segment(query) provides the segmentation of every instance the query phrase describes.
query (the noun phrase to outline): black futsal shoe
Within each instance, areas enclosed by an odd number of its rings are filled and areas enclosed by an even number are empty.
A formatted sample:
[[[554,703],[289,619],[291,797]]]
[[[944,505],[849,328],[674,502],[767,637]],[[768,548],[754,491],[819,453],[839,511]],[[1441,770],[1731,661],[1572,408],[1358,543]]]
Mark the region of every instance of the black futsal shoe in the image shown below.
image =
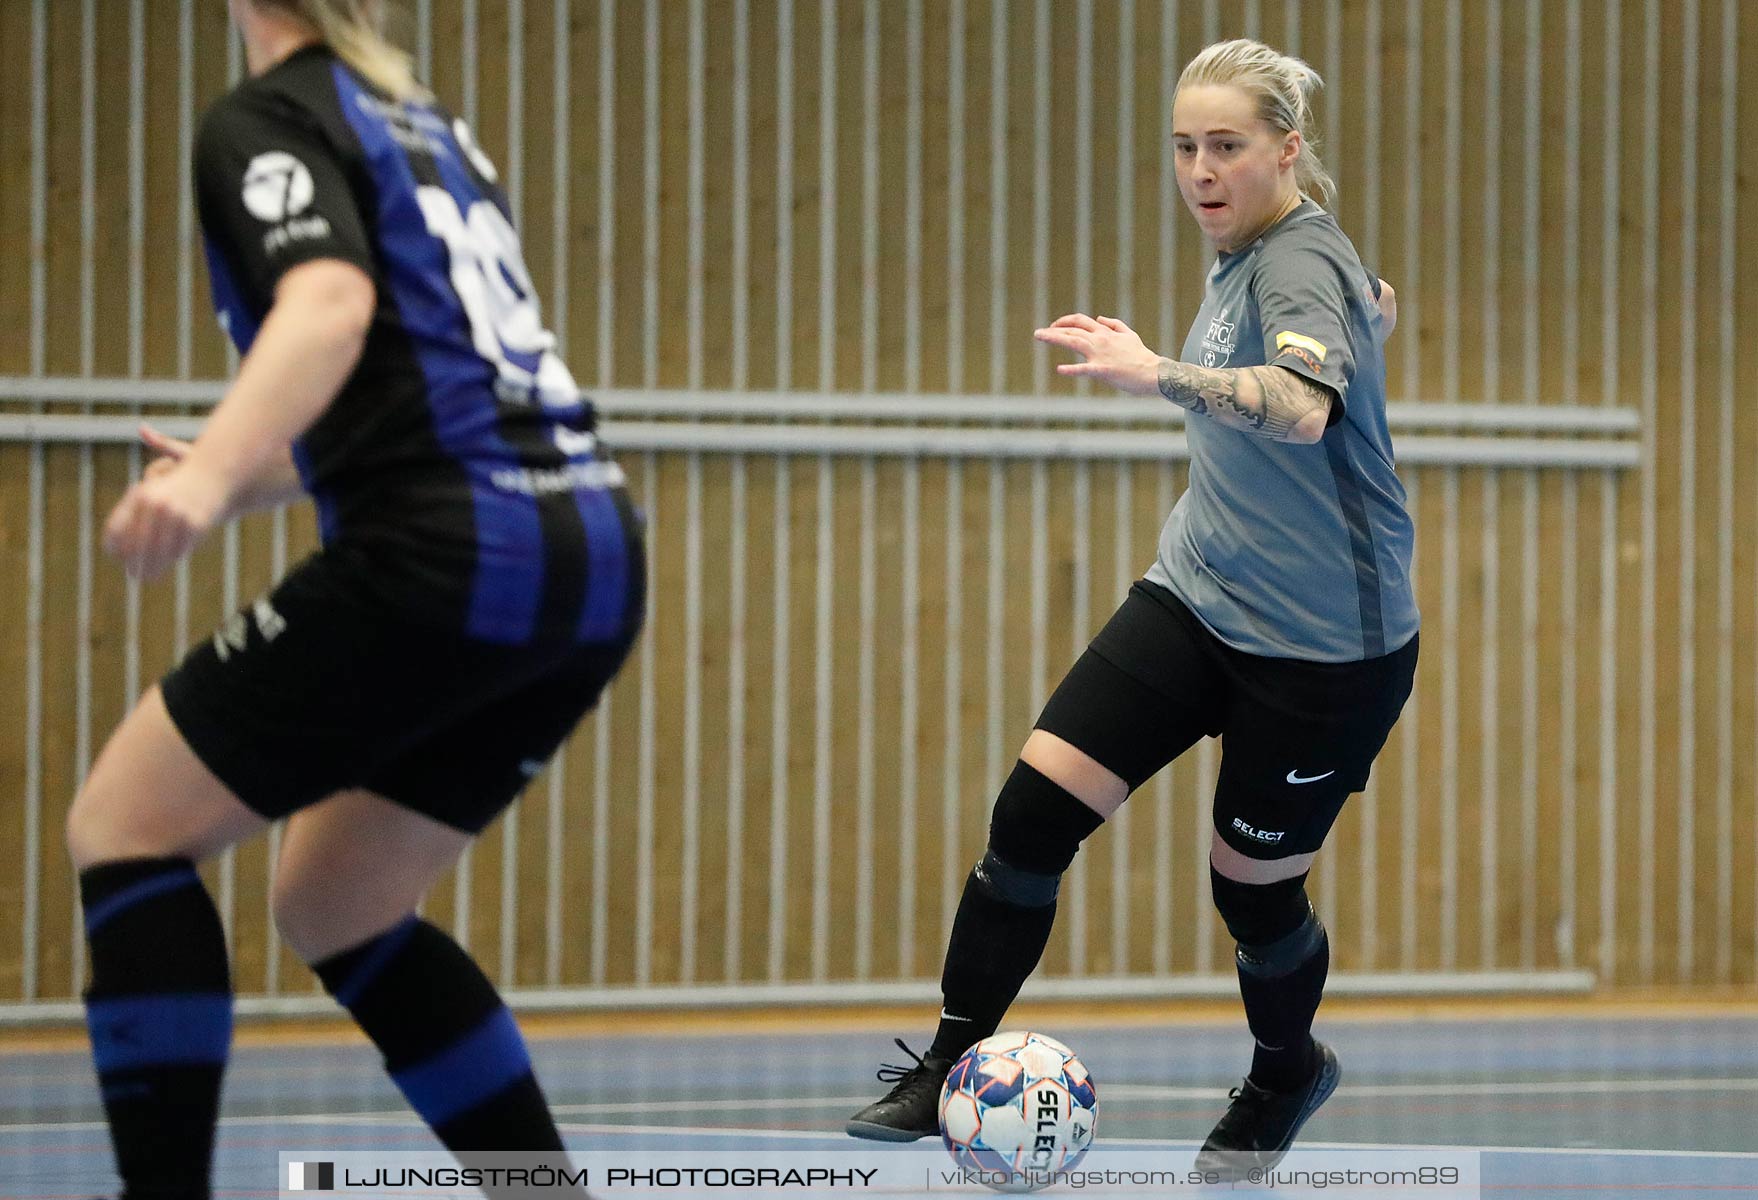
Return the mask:
[[[917,1064],[911,1068],[884,1064],[877,1073],[878,1080],[895,1084],[884,1097],[856,1113],[846,1124],[846,1132],[853,1137],[894,1142],[910,1142],[939,1133],[938,1107],[941,1091],[954,1060],[935,1056],[919,1057],[899,1038],[895,1043]]]
[[[1248,1078],[1229,1093],[1233,1103],[1204,1143],[1195,1160],[1196,1171],[1218,1174],[1225,1181],[1245,1180],[1253,1170],[1262,1171],[1275,1166],[1287,1154],[1302,1126],[1335,1090],[1341,1074],[1337,1055],[1325,1044],[1314,1041],[1319,1068],[1305,1085],[1288,1092],[1272,1091],[1256,1085]]]

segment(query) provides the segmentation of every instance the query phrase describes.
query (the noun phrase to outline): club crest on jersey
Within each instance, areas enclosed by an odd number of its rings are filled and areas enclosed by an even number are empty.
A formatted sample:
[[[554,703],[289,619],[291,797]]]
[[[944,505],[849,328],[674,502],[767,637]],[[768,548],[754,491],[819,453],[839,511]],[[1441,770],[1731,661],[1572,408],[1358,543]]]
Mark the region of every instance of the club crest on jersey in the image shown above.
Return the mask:
[[[251,214],[265,223],[278,224],[304,211],[314,199],[314,183],[308,168],[294,155],[282,151],[270,151],[258,155],[251,160],[245,172],[242,190],[243,203]]]
[[[1203,366],[1211,368],[1225,367],[1235,347],[1236,323],[1226,322],[1224,310],[1211,320],[1201,342],[1203,353]]]

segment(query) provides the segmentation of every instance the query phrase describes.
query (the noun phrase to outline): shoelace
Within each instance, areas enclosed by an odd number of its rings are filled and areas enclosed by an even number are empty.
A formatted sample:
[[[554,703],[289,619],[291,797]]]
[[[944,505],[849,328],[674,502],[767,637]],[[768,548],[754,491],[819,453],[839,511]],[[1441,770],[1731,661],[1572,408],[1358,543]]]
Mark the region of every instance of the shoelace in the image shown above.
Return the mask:
[[[1252,1084],[1248,1081],[1230,1089],[1228,1096],[1229,1100],[1236,1102],[1242,1099],[1247,1100],[1249,1104],[1260,1107],[1273,1098],[1274,1094],[1265,1089]]]
[[[914,1066],[900,1066],[892,1064],[882,1064],[876,1073],[876,1077],[879,1081],[887,1083],[901,1083],[914,1072],[926,1069],[925,1058],[911,1050],[901,1038],[897,1038],[893,1041],[904,1053],[914,1060]]]

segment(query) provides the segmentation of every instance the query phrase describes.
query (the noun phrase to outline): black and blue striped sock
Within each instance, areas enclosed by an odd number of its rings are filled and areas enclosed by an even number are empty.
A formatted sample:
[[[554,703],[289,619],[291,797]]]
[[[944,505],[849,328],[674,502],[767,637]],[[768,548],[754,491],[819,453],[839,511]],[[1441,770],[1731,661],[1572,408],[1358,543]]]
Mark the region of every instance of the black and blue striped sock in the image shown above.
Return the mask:
[[[349,1012],[382,1053],[387,1070],[410,1103],[448,1149],[476,1151],[561,1151],[563,1144],[534,1074],[523,1038],[495,988],[465,951],[433,925],[411,916],[382,935],[314,965],[326,988]]]
[[[78,876],[93,970],[85,1001],[93,1054],[126,1200],[208,1197],[221,1084],[232,1037],[232,998],[223,928],[218,914],[191,861],[180,858],[119,860],[86,868]]]

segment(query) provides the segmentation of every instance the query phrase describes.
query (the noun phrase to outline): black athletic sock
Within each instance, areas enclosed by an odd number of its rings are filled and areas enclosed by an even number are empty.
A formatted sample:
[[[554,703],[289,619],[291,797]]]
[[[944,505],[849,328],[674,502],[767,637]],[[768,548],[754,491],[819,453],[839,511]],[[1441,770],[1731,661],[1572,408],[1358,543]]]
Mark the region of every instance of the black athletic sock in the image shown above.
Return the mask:
[[[1269,977],[1247,970],[1244,964],[1237,964],[1240,987],[1249,1025],[1256,1041],[1249,1077],[1258,1086],[1276,1091],[1290,1091],[1307,1083],[1318,1065],[1311,1029],[1328,972],[1329,958],[1328,938],[1315,916],[1316,944],[1308,955],[1288,973]]]
[[[495,988],[465,951],[436,927],[413,916],[366,943],[314,965],[325,987],[349,1012],[382,1053],[387,1070],[410,1103],[448,1149],[458,1151],[561,1151],[563,1146],[545,1098],[535,1078],[523,1038]]]
[[[81,870],[79,882],[93,971],[85,1002],[94,1058],[125,1200],[188,1200],[208,1197],[221,1084],[231,1042],[232,998],[222,921],[190,861],[182,858],[126,859]]]
[[[1055,901],[1040,907],[1021,907],[998,898],[974,869],[967,880],[950,937],[942,978],[943,1013],[928,1055],[956,1059],[975,1043],[993,1034],[1023,985],[1040,960],[1049,939],[1056,910]]]

